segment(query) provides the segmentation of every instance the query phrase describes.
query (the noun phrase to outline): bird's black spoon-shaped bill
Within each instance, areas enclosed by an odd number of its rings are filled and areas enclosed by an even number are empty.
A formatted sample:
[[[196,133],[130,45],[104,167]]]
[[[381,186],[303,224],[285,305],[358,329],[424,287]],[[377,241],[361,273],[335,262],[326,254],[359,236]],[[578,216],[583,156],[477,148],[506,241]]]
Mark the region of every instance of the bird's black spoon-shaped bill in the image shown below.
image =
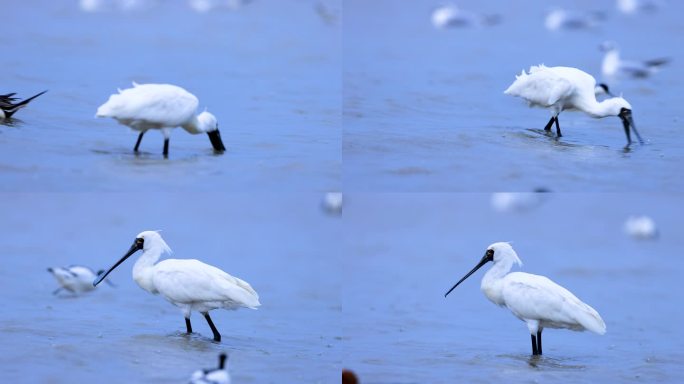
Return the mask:
[[[215,151],[219,152],[223,152],[226,150],[221,138],[220,133],[218,129],[215,130],[207,133],[208,136],[213,147]]]
[[[445,293],[445,297],[450,293],[460,284],[479,269],[480,268],[488,262],[492,261],[493,259],[493,252],[490,250],[488,250],[476,266],[462,278],[450,289]]]
[[[133,244],[124,256],[103,274],[99,274],[97,278],[94,280],[93,285],[96,286],[106,278],[106,276],[133,254],[139,250],[143,248],[143,239],[137,237]]]
[[[624,128],[626,136],[628,141],[628,145],[631,144],[631,137],[630,132],[633,131],[637,137],[640,144],[645,144],[638,132],[635,126],[632,116],[632,111],[628,109],[623,108],[618,116],[619,116],[623,123]]]

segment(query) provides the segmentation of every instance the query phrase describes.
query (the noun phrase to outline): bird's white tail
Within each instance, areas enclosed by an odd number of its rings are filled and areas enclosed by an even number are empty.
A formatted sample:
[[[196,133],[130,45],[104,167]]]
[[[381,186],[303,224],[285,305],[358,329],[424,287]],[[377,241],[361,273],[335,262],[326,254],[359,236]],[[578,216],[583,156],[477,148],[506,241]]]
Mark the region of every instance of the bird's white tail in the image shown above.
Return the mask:
[[[578,311],[577,320],[584,328],[588,330],[597,334],[602,335],[606,333],[606,324],[596,310],[595,310],[590,306],[584,303],[581,303],[582,309]]]

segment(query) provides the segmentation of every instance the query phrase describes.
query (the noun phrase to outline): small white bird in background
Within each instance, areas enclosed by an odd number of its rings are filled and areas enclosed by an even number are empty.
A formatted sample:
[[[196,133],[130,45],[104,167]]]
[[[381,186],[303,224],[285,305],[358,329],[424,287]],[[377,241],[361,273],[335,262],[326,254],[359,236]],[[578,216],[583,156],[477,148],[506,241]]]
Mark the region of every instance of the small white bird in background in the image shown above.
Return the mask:
[[[133,267],[133,279],[143,289],[153,294],[160,294],[168,301],[181,309],[185,318],[187,334],[193,333],[190,318],[192,311],[200,312],[205,318],[213,333],[214,341],[219,342],[222,338],[209,315],[209,311],[220,308],[234,310],[242,307],[256,309],[260,306],[259,297],[250,284],[215,267],[194,259],[168,259],[157,262],[163,253],[170,253],[171,249],[156,231],[144,231],[137,235],[132,245],[125,255],[108,270],[91,283],[95,286],[100,283],[104,278],[129,257],[139,250],[144,251]]]
[[[661,2],[656,0],[616,0],[616,8],[621,12],[625,14],[634,14],[642,12],[650,12],[655,11],[661,6]]]
[[[73,265],[66,267],[62,267],[46,268],[52,274],[60,285],[52,294],[57,295],[60,291],[65,290],[74,294],[78,294],[88,292],[94,290],[95,288],[91,282],[105,271],[101,270],[96,273],[89,268],[84,266]],[[107,284],[113,285],[108,279]]]
[[[500,17],[497,15],[484,15],[460,9],[460,8],[453,4],[445,4],[434,9],[431,16],[431,20],[434,27],[438,29],[442,29],[458,27],[476,27],[496,24],[500,21]]]
[[[0,95],[0,120],[9,119],[19,110],[25,107],[34,99],[48,91],[46,90],[24,100],[17,102],[18,98],[14,97],[17,93],[12,93]]]
[[[323,210],[329,214],[334,215],[339,215],[342,213],[343,205],[343,194],[340,192],[329,192],[324,195],[322,204]]]
[[[576,68],[568,67],[547,67],[543,65],[530,67],[529,73],[522,72],[510,86],[503,93],[522,98],[527,101],[530,107],[547,108],[553,115],[543,130],[548,132],[555,121],[557,137],[562,137],[559,125],[558,116],[564,110],[581,111],[594,118],[602,118],[610,116],[618,116],[622,121],[628,144],[631,145],[631,130],[635,133],[640,143],[644,144],[633,122],[631,105],[622,97],[614,97],[598,102],[596,98],[596,81],[592,76]]]
[[[570,329],[576,331],[588,330],[601,335],[606,332],[606,325],[596,310],[579,299],[566,289],[543,276],[520,272],[509,273],[514,264],[522,265],[521,261],[509,243],[499,242],[490,245],[479,263],[450,289],[445,295],[445,297],[466,279],[480,268],[489,262],[493,262],[493,266],[487,272],[481,281],[481,289],[487,298],[494,303],[510,310],[516,317],[525,322],[531,335],[532,349],[532,355],[542,355],[542,332],[544,328]]]
[[[199,103],[197,97],[180,87],[168,84],[141,84],[133,83],[133,87],[119,91],[119,93],[111,95],[108,101],[99,107],[96,114],[97,117],[110,117],[140,133],[133,151],[137,153],[143,136],[148,130],[160,130],[164,136],[164,146],[163,153],[164,157],[168,157],[169,138],[171,130],[176,127],[181,127],[189,133],[196,134],[207,133],[215,152],[221,153],[225,151],[215,116],[206,111],[196,114]]]
[[[217,369],[210,369],[198,370],[193,373],[191,377],[190,384],[230,384],[231,380],[227,364],[227,356],[224,352],[219,355],[219,363]]]
[[[556,31],[562,29],[572,30],[593,28],[601,24],[601,22],[605,19],[605,15],[600,12],[585,12],[571,11],[563,9],[555,9],[548,13],[545,19],[545,27],[551,31]]]
[[[82,11],[88,13],[115,12],[128,12],[139,11],[149,9],[157,5],[157,0],[79,0],[79,6]]]
[[[602,73],[604,77],[611,78],[629,77],[636,78],[646,78],[656,73],[661,67],[669,62],[669,59],[664,58],[642,61],[637,61],[621,60],[618,45],[614,42],[608,41],[601,44],[600,48],[605,54],[602,63]]]
[[[190,8],[199,13],[205,13],[216,10],[224,10],[235,11],[240,9],[250,3],[253,0],[188,0],[188,4]]]
[[[626,233],[633,238],[641,240],[656,239],[659,234],[654,220],[647,216],[643,215],[641,216],[630,216],[626,221],[624,225],[625,234]]]
[[[493,193],[490,200],[492,208],[496,211],[505,213],[510,212],[522,212],[531,210],[537,207],[543,203],[549,195],[547,190],[540,189],[534,192],[503,192]]]

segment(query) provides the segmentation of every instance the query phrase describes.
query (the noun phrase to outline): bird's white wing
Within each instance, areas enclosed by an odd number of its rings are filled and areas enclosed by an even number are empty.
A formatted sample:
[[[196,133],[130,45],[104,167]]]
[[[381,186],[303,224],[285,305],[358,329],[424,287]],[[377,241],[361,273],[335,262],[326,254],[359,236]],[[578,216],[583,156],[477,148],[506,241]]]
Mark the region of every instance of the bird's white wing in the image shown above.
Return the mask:
[[[170,301],[179,303],[208,302],[232,302],[244,307],[255,308],[260,306],[258,295],[247,282],[232,276],[217,268],[193,259],[166,259],[154,266],[153,283],[158,292]]]
[[[143,121],[149,124],[172,127],[179,126],[186,123],[195,115],[199,102],[196,97],[182,88],[167,84],[134,84],[134,87],[122,90],[117,94],[112,94],[107,102],[99,107],[97,113],[97,117],[112,117],[122,121]]]
[[[598,313],[591,307],[580,300],[566,289],[543,276],[519,272],[507,274],[502,283],[504,284],[502,292],[506,307],[510,309],[517,317],[527,319],[538,319],[576,329],[585,328],[593,332],[601,334],[605,333],[605,324]],[[573,324],[582,326],[573,326]]]
[[[531,67],[529,73],[522,72],[504,93],[525,99],[532,106],[548,107],[554,104],[559,100],[570,95],[574,92],[574,86],[569,80],[547,67],[540,65]]]

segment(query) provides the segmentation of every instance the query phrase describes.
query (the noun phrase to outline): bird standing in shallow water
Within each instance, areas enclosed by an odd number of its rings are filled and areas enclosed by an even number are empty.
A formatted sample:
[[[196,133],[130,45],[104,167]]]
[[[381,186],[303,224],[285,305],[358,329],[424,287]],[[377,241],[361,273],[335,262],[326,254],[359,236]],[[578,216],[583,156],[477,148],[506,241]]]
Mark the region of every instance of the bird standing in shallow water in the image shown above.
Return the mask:
[[[196,114],[199,103],[197,97],[178,86],[167,84],[139,84],[133,83],[133,87],[123,90],[119,90],[119,94],[112,94],[107,102],[99,107],[96,114],[97,117],[112,117],[120,123],[140,132],[133,151],[137,153],[143,136],[148,130],[155,129],[160,130],[164,136],[164,145],[163,154],[167,158],[171,128],[180,127],[192,134],[207,133],[215,152],[224,152],[225,148],[222,141],[215,116],[206,111]]]
[[[488,262],[493,262],[493,266],[484,276],[481,283],[481,289],[487,298],[497,305],[508,308],[516,317],[525,322],[531,335],[532,355],[542,355],[541,335],[544,328],[561,328],[579,331],[588,330],[601,335],[606,332],[606,325],[596,310],[583,302],[566,289],[543,276],[519,272],[509,273],[513,264],[523,264],[509,243],[499,242],[490,245],[480,262],[445,294],[445,297],[467,278]]]
[[[159,294],[167,300],[181,309],[185,318],[187,334],[193,333],[190,319],[191,311],[200,312],[205,318],[213,333],[214,341],[221,341],[221,336],[209,315],[209,311],[219,308],[234,310],[243,307],[254,309],[260,306],[258,295],[248,283],[217,268],[194,259],[167,259],[156,263],[162,254],[171,252],[170,248],[158,233],[154,231],[144,231],[137,235],[132,245],[123,257],[108,270],[93,282],[94,287],[100,283],[104,278],[129,257],[139,250],[143,250],[143,254],[139,258],[133,268],[133,278],[140,287],[153,294]]]
[[[26,106],[34,99],[48,91],[46,90],[35,95],[27,99],[17,102],[18,98],[14,97],[15,93],[0,95],[0,120],[7,119],[11,118],[18,110]]]
[[[548,109],[552,115],[544,130],[549,132],[555,121],[557,137],[562,137],[559,125],[558,116],[564,110],[576,110],[581,111],[594,118],[601,118],[609,116],[617,116],[622,120],[629,147],[631,143],[631,131],[633,130],[642,145],[643,141],[637,131],[632,118],[632,107],[623,97],[614,97],[598,102],[596,98],[596,81],[592,76],[578,69],[570,67],[548,67],[541,65],[531,67],[528,73],[522,72],[504,93],[525,99],[531,107],[539,107]]]

